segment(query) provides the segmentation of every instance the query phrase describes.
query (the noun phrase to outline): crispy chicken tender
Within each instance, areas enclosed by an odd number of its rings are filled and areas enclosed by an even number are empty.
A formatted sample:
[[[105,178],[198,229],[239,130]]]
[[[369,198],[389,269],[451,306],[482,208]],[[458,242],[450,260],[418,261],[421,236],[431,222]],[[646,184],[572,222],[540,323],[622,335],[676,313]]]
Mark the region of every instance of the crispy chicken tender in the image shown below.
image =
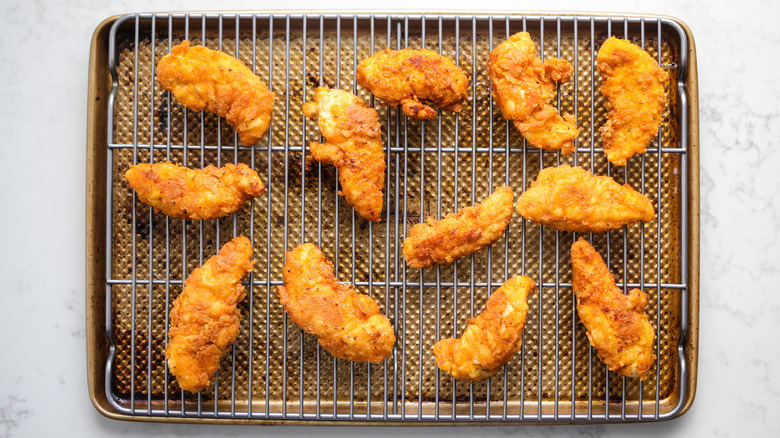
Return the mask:
[[[219,218],[231,214],[241,208],[245,202],[263,194],[265,188],[257,173],[245,164],[227,164],[220,169],[210,165],[202,169],[194,170],[168,162],[146,163],[131,166],[124,175],[127,182],[136,192],[141,201],[151,206],[157,211],[172,217],[182,219],[199,220]]]
[[[594,248],[581,237],[571,248],[572,275],[572,287],[576,297],[578,314],[587,331],[587,335],[599,358],[612,370],[623,376],[642,379],[647,375],[655,360],[653,350],[654,330],[645,311],[647,297],[640,289],[633,289],[626,295],[619,289],[602,258]]]
[[[360,85],[368,89],[378,98],[395,107],[400,104],[402,110],[408,117],[420,120],[433,119],[436,115],[436,111],[425,103],[433,104],[444,110],[459,112],[463,101],[467,99],[468,79],[464,71],[447,58],[427,49],[417,50],[413,49],[393,50],[388,48],[360,62],[357,71],[357,80]]]
[[[326,139],[326,143],[313,142],[310,144],[311,156],[314,160],[335,165],[339,169],[340,193],[353,206],[360,216],[375,222],[380,221],[383,204],[382,190],[383,191],[386,164],[377,112],[356,96],[346,91],[319,87],[316,92],[313,102],[308,102],[303,105],[303,111],[307,118],[317,117],[321,135]]]
[[[403,254],[408,266],[415,268],[425,268],[438,264],[450,263],[458,258],[475,253],[498,240],[504,233],[512,217],[513,192],[509,187],[500,187],[482,202],[463,209],[456,213],[450,213],[438,222],[429,216],[426,222],[417,224],[412,227],[403,245]]]
[[[434,352],[438,366],[444,371],[456,379],[469,382],[480,380],[495,375],[502,366],[511,360],[512,356],[519,350],[522,343],[522,333],[528,309],[527,298],[535,289],[535,284],[529,277],[517,276],[510,279],[489,297],[483,312],[470,320],[461,338],[450,338],[441,340],[434,345]]]
[[[563,165],[543,169],[529,188],[519,198],[516,207],[518,212],[527,219],[557,230],[579,232],[600,232],[616,229],[639,221],[648,222],[655,217],[654,207],[649,199],[627,185],[621,185],[608,176],[595,176],[581,168]]]
[[[547,60],[543,63],[536,55],[536,48],[528,32],[518,32],[492,50],[490,54],[489,70],[494,98],[503,116],[512,122],[530,144],[545,150],[560,150],[564,156],[574,151],[574,140],[578,135],[576,122],[572,116],[567,114],[561,117],[556,109],[548,103],[556,96],[556,82],[565,83],[569,81],[573,72],[571,64],[564,60],[553,58]]]
[[[339,283],[333,272],[333,265],[315,245],[306,242],[287,254],[283,274],[285,285],[277,288],[280,299],[292,321],[299,325],[304,331],[317,337],[321,346],[337,358],[355,361],[378,363],[391,355],[396,340],[391,323],[388,318],[379,313],[379,305],[367,295],[357,293],[352,285]]]
[[[201,391],[211,384],[213,376],[219,367],[221,357],[234,342],[238,335],[241,318],[237,305],[246,295],[241,280],[253,267],[251,242],[245,237],[236,237],[222,247],[218,253],[210,258],[201,266],[192,271],[185,281],[184,289],[174,302],[170,313],[171,325],[169,331],[169,341],[165,352],[171,374],[175,376],[181,388],[193,392]]]
[[[609,110],[606,123],[601,129],[604,150],[609,161],[616,165],[626,165],[626,160],[636,154],[645,153],[647,145],[658,132],[666,102],[664,84],[669,76],[650,55],[637,46],[628,41],[610,37],[601,47],[597,55],[597,67],[604,80],[601,91],[606,97]]]
[[[196,111],[206,110],[226,119],[238,134],[242,143],[248,146],[254,144],[266,133],[271,119],[274,97],[263,82],[241,61],[221,51],[212,50],[202,46],[190,46],[190,41],[185,41],[173,47],[171,53],[164,56],[156,66],[157,78],[163,89],[171,92],[185,106]]]

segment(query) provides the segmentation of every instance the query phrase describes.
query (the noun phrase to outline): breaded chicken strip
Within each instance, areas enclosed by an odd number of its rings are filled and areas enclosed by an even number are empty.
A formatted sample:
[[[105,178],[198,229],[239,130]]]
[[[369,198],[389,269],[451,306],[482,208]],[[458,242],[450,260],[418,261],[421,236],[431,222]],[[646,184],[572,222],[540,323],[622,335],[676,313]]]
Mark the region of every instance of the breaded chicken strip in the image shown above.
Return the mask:
[[[602,258],[586,240],[580,238],[571,248],[572,275],[572,287],[576,297],[578,314],[587,331],[587,335],[599,358],[612,370],[623,376],[642,379],[647,375],[655,360],[653,350],[654,330],[645,311],[647,297],[640,289],[633,289],[626,295],[619,289]]]
[[[489,67],[493,96],[503,116],[512,122],[530,144],[545,150],[560,150],[564,156],[574,151],[574,140],[578,134],[574,118],[568,114],[561,117],[556,109],[548,103],[556,96],[556,82],[565,83],[569,81],[573,72],[571,64],[566,61],[553,58],[547,60],[543,63],[536,55],[536,48],[528,32],[520,32],[513,35],[491,51]]]
[[[519,198],[516,206],[518,213],[529,220],[558,230],[580,232],[600,232],[616,229],[639,221],[648,222],[655,217],[654,207],[649,199],[627,185],[621,185],[608,176],[595,176],[580,167],[562,165],[543,169],[529,188]]]
[[[318,161],[335,165],[339,169],[340,193],[353,206],[360,216],[375,222],[380,221],[383,204],[382,190],[383,191],[386,164],[377,112],[356,96],[346,91],[319,87],[316,92],[313,102],[308,102],[303,105],[303,112],[308,118],[317,117],[321,135],[326,139],[326,143],[312,142],[310,146],[312,158]]]
[[[489,297],[483,312],[470,320],[461,338],[442,339],[434,345],[434,352],[438,366],[455,379],[471,382],[494,376],[502,366],[511,360],[512,356],[519,350],[522,343],[522,333],[528,309],[527,298],[535,289],[535,284],[529,277],[517,276],[510,279]]]
[[[459,112],[463,101],[467,99],[468,79],[464,71],[447,58],[427,49],[417,50],[413,49],[393,50],[388,48],[360,62],[357,71],[357,80],[360,85],[366,88],[378,98],[395,107],[401,105],[402,112],[411,118],[422,120],[431,119],[436,116],[436,111],[426,104],[433,104],[444,110]]]
[[[601,91],[606,97],[609,110],[606,124],[601,128],[603,147],[609,161],[616,165],[626,165],[626,160],[636,154],[645,153],[647,145],[658,132],[666,102],[664,84],[669,76],[650,55],[637,46],[628,41],[610,37],[601,47],[597,55],[597,67],[604,80]]]
[[[202,46],[190,46],[190,41],[184,41],[179,45],[172,47],[171,53],[164,56],[156,66],[156,76],[163,89],[169,91],[185,106],[196,111],[206,110],[226,119],[228,123],[238,134],[242,143],[248,146],[257,142],[266,132],[270,123],[273,106],[274,96],[260,79],[241,61],[221,51],[211,50]]]
[[[237,305],[245,296],[242,278],[253,269],[251,242],[245,237],[236,237],[222,247],[218,253],[210,258],[201,266],[192,271],[185,281],[184,289],[174,302],[170,313],[171,325],[169,331],[169,341],[165,352],[171,374],[176,377],[180,387],[185,390],[195,392],[201,391],[211,384],[213,376],[219,367],[221,357],[234,342],[238,334],[241,317]]]
[[[141,201],[151,206],[157,211],[172,217],[182,219],[199,220],[219,218],[229,215],[241,208],[245,202],[263,194],[265,188],[257,173],[241,162],[237,165],[227,164],[220,169],[210,165],[202,169],[194,170],[168,162],[142,163],[130,167],[125,174],[125,178],[135,191]]]
[[[300,326],[304,331],[317,337],[321,346],[337,358],[355,361],[378,363],[390,356],[396,340],[390,320],[379,312],[379,305],[367,295],[357,293],[352,285],[339,283],[334,274],[332,264],[315,244],[305,243],[287,253],[283,274],[285,285],[277,288],[280,300],[291,320]]]
[[[500,187],[482,202],[463,209],[456,213],[450,213],[438,222],[429,216],[427,222],[416,224],[411,228],[403,246],[403,254],[408,266],[415,268],[425,268],[438,264],[450,263],[458,258],[475,253],[498,240],[504,233],[512,217],[513,193],[509,187]]]

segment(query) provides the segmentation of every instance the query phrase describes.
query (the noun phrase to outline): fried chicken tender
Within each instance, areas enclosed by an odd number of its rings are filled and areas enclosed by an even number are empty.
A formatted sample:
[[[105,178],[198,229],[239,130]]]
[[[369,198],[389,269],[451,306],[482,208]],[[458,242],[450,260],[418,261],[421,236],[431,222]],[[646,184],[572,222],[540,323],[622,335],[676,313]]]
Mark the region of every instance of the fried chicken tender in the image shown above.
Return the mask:
[[[639,221],[648,222],[654,218],[655,212],[650,200],[627,185],[621,185],[608,176],[595,176],[581,168],[564,165],[542,169],[529,188],[519,198],[516,207],[518,212],[527,219],[557,230],[579,232],[600,232],[616,229]]]
[[[257,173],[245,164],[227,164],[220,169],[210,165],[202,169],[194,170],[168,162],[142,163],[130,167],[125,174],[126,181],[136,192],[141,201],[151,206],[157,211],[172,217],[182,219],[199,220],[219,218],[233,213],[242,207],[245,202],[263,194],[265,188]]]
[[[287,253],[283,274],[285,285],[277,288],[280,300],[291,320],[300,326],[304,331],[317,337],[321,346],[337,358],[354,361],[378,363],[391,355],[396,340],[391,323],[386,316],[379,313],[379,305],[367,295],[357,293],[352,285],[339,283],[334,274],[332,264],[316,245],[305,243]]]
[[[518,32],[492,50],[490,54],[489,70],[494,98],[504,118],[513,122],[516,127],[530,144],[545,150],[560,150],[564,156],[574,151],[574,140],[578,135],[575,118],[568,114],[561,117],[556,109],[548,103],[556,96],[556,82],[565,83],[569,81],[573,72],[571,64],[564,60],[553,58],[547,60],[543,63],[536,55],[536,48],[528,32]]]
[[[653,350],[654,330],[645,311],[647,297],[640,289],[633,289],[626,295],[619,289],[602,258],[585,239],[581,238],[571,246],[572,286],[576,298],[578,314],[587,331],[587,335],[599,358],[612,370],[623,376],[642,379],[647,375],[655,360]]]
[[[426,222],[417,224],[411,228],[403,246],[403,254],[408,266],[415,268],[426,268],[438,264],[450,263],[458,258],[475,253],[498,240],[504,233],[512,217],[513,192],[509,187],[500,187],[482,202],[463,209],[456,213],[450,213],[438,222],[430,216]]]
[[[527,298],[535,289],[535,284],[529,277],[517,276],[510,279],[489,297],[483,312],[469,321],[462,337],[443,339],[435,344],[434,351],[438,367],[456,379],[471,382],[495,375],[502,366],[511,360],[512,356],[520,349],[522,342],[522,333],[528,309]]]
[[[339,169],[340,193],[361,217],[376,222],[380,221],[383,204],[382,194],[386,167],[379,122],[377,112],[356,96],[346,91],[319,87],[316,92],[313,102],[308,102],[303,105],[303,111],[307,118],[317,117],[321,134],[326,139],[326,143],[313,142],[310,144],[311,156],[314,160],[334,165]]]
[[[257,142],[266,132],[270,123],[275,96],[257,76],[241,61],[221,51],[212,50],[202,46],[190,46],[190,41],[185,41],[173,47],[171,53],[164,56],[157,65],[156,70],[157,79],[163,89],[169,91],[185,106],[195,111],[208,111],[226,119],[228,123],[238,134],[242,143],[248,146]]]
[[[425,120],[434,118],[438,113],[426,103],[433,104],[444,110],[459,112],[463,101],[467,99],[468,79],[464,71],[447,58],[427,49],[417,50],[413,49],[393,50],[388,48],[360,62],[357,71],[357,80],[360,85],[368,89],[378,98],[395,107],[400,104],[402,112],[410,118]]]
[[[211,384],[213,376],[219,368],[220,359],[237,338],[241,317],[237,304],[246,296],[241,280],[253,267],[251,242],[245,237],[237,237],[224,245],[217,254],[211,257],[201,266],[192,271],[185,281],[184,289],[174,302],[170,313],[171,325],[169,331],[169,341],[165,352],[171,374],[175,376],[181,388],[193,392],[201,391]]]
[[[601,47],[597,55],[597,69],[605,80],[600,90],[606,97],[609,110],[606,123],[601,129],[604,150],[609,161],[616,165],[626,165],[626,160],[636,154],[645,153],[647,145],[658,132],[666,102],[664,84],[669,76],[650,55],[637,46],[628,41],[610,37]]]

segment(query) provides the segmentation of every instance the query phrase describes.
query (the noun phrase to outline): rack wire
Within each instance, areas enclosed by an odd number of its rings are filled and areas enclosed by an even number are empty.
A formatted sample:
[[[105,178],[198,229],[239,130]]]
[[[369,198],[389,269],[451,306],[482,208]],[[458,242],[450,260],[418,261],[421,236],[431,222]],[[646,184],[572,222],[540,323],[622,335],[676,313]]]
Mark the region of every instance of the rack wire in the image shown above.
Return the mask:
[[[686,397],[687,365],[682,349],[688,317],[687,170],[686,35],[677,23],[666,18],[487,15],[302,14],[134,14],[120,17],[110,30],[109,61],[113,84],[108,106],[107,179],[106,331],[111,349],[106,366],[105,396],[118,412],[138,417],[270,421],[511,422],[634,421],[664,420],[678,415]],[[400,251],[409,227],[429,216],[438,218],[479,201],[501,184],[521,194],[542,167],[574,164],[632,185],[653,200],[658,214],[653,222],[586,236],[602,254],[622,289],[641,288],[650,296],[649,311],[656,333],[654,374],[640,382],[609,372],[596,356],[576,316],[567,251],[578,235],[546,229],[515,216],[505,237],[486,250],[448,265],[422,270],[406,268]],[[171,305],[188,274],[235,235],[245,235],[253,242],[256,267],[246,280],[247,297],[239,306],[243,316],[239,337],[222,362],[213,386],[195,395],[181,390],[166,370],[164,355]],[[273,289],[282,284],[284,252],[303,242],[314,242],[333,260],[337,277],[373,297],[394,325],[398,341],[391,357],[376,365],[336,360],[286,317]],[[384,218],[377,224],[363,220],[338,195],[337,170],[321,163],[306,171],[307,143],[320,138],[315,122],[302,116],[301,105],[322,85],[350,90],[371,104],[380,113],[387,163]],[[574,154],[566,157],[531,147],[500,114],[492,99],[486,63],[491,49],[517,31],[529,31],[542,56],[569,59],[576,73],[571,83],[560,85],[555,105],[575,116],[580,131]],[[270,132],[255,146],[242,146],[236,135],[218,116],[186,109],[154,81],[155,63],[182,39],[224,51],[244,61],[277,95]],[[626,167],[613,167],[605,160],[598,130],[606,115],[594,54],[610,34],[632,40],[654,56],[671,75],[666,89],[669,101],[659,133],[644,155],[632,158]],[[268,193],[230,217],[212,221],[173,220],[140,203],[122,179],[125,169],[136,162],[168,160],[194,167],[246,162],[265,179]],[[354,80],[358,61],[383,48],[429,48],[454,60],[470,77],[470,97],[460,113],[440,112],[434,121],[417,122],[376,100]],[[510,277],[521,273],[536,280],[521,350],[497,376],[472,385],[454,381],[436,367],[431,347],[440,338],[460,335],[469,318],[480,311],[489,294]]]

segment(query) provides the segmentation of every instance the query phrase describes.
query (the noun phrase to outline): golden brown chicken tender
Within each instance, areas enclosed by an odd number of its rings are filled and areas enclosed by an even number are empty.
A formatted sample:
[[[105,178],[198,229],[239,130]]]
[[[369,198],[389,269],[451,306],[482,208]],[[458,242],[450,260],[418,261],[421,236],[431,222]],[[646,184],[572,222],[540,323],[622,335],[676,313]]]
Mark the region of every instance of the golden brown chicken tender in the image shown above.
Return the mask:
[[[599,358],[612,370],[623,376],[642,379],[647,375],[655,360],[653,350],[654,330],[645,311],[647,297],[640,289],[633,289],[626,295],[619,289],[602,258],[585,239],[581,238],[572,245],[571,254],[572,270],[572,287],[576,297],[578,314],[587,331],[587,335]]]
[[[303,105],[303,111],[306,117],[317,117],[321,135],[326,139],[326,143],[312,142],[310,146],[311,156],[318,161],[335,165],[339,169],[340,193],[353,206],[360,216],[375,222],[380,221],[383,204],[382,195],[386,166],[377,112],[356,96],[345,91],[318,87],[313,102],[308,102]]]
[[[199,220],[219,218],[231,214],[241,208],[245,202],[263,194],[265,188],[257,173],[241,162],[237,165],[227,164],[220,169],[210,165],[202,169],[194,170],[168,162],[144,163],[129,167],[124,177],[135,191],[141,201],[151,206],[157,211],[172,217],[182,219]]]
[[[636,154],[645,153],[647,145],[658,132],[666,102],[664,84],[669,76],[650,55],[637,46],[628,41],[610,37],[601,47],[597,56],[597,67],[604,80],[601,91],[606,97],[609,110],[606,124],[601,128],[603,147],[609,161],[616,165],[626,165],[626,160]]]
[[[395,107],[400,105],[404,114],[411,118],[422,120],[431,119],[436,116],[436,111],[426,104],[433,104],[444,110],[459,112],[463,101],[467,99],[468,79],[464,71],[447,58],[427,49],[417,50],[413,49],[393,50],[388,48],[360,62],[357,71],[357,80],[360,85],[368,89],[378,98]]]
[[[504,233],[512,217],[513,193],[509,187],[500,187],[482,202],[463,209],[456,213],[450,213],[438,222],[429,216],[426,222],[417,224],[412,227],[403,245],[403,254],[408,266],[415,268],[425,268],[438,264],[450,263],[458,258],[475,253],[498,240]]]
[[[516,276],[506,282],[490,296],[482,313],[470,320],[462,336],[458,338],[442,339],[434,345],[434,352],[438,367],[456,379],[469,382],[480,380],[495,375],[502,366],[511,360],[512,356],[519,350],[522,343],[522,333],[528,309],[527,298],[535,289],[535,283],[528,277]]]
[[[580,167],[562,166],[546,168],[539,172],[537,178],[519,198],[516,206],[518,213],[529,220],[558,230],[580,232],[600,232],[616,229],[639,221],[648,222],[655,217],[654,207],[649,199],[627,185],[621,185],[608,176],[595,176]]]
[[[489,67],[493,96],[503,116],[513,123],[530,144],[545,150],[560,150],[564,156],[574,151],[574,140],[578,134],[574,118],[568,114],[561,117],[556,109],[548,103],[556,96],[556,82],[563,83],[570,81],[573,70],[571,64],[566,61],[553,58],[547,60],[543,63],[536,55],[536,48],[528,32],[520,32],[513,35],[491,51]]]
[[[176,377],[180,387],[185,390],[195,392],[201,391],[211,384],[213,376],[219,367],[221,357],[234,342],[238,335],[241,318],[237,305],[245,296],[244,289],[241,280],[253,268],[252,249],[249,239],[242,237],[236,237],[222,247],[218,253],[210,258],[201,266],[192,271],[185,281],[184,289],[174,302],[170,313],[171,325],[169,331],[169,341],[165,352],[171,374]]]
[[[378,363],[390,356],[396,339],[389,319],[379,313],[379,305],[371,297],[356,292],[352,285],[339,283],[334,274],[332,264],[315,244],[305,243],[287,253],[283,274],[285,285],[277,288],[280,299],[292,321],[299,325],[304,331],[317,337],[321,346],[337,358],[355,361]]]
[[[264,83],[241,61],[223,52],[212,50],[202,46],[190,46],[190,41],[185,41],[173,47],[171,53],[164,56],[156,66],[156,76],[163,89],[169,91],[185,106],[196,111],[206,110],[226,119],[238,134],[242,143],[248,146],[257,142],[266,132],[270,123],[273,106],[274,94],[270,92]]]

